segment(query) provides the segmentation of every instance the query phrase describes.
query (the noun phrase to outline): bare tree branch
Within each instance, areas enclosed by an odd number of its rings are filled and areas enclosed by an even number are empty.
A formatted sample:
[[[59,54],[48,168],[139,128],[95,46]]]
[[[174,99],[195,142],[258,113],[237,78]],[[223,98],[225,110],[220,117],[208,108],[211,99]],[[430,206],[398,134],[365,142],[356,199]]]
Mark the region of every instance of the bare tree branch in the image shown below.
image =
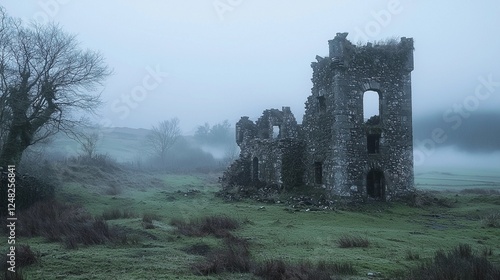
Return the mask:
[[[71,129],[79,121],[72,118],[73,111],[78,110],[93,114],[101,103],[100,94],[97,90],[111,73],[100,53],[81,49],[75,36],[66,33],[57,25],[52,24],[46,25],[33,24],[29,27],[24,27],[19,20],[12,19],[6,14],[4,9],[0,6],[0,165],[13,164],[19,162],[23,151],[28,147],[62,130]]]
[[[165,163],[167,151],[173,146],[180,136],[181,132],[179,126],[179,119],[173,117],[173,119],[160,122],[157,126],[153,126],[150,133],[147,135],[146,142],[153,154],[158,156],[161,160],[163,165]]]

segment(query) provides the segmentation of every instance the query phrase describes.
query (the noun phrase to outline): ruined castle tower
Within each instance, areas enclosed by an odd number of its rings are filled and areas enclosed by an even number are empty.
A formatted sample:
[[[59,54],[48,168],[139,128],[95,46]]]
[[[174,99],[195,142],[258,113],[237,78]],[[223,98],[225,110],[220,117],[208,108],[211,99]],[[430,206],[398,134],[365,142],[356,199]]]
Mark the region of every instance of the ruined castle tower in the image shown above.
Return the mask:
[[[404,37],[398,42],[392,40],[382,43],[356,46],[347,40],[347,33],[338,33],[334,39],[329,41],[329,57],[316,57],[317,61],[312,63],[313,75],[312,80],[313,84],[312,93],[308,98],[302,125],[297,124],[289,108],[265,110],[263,116],[255,123],[244,116],[236,125],[237,142],[241,149],[240,159],[229,169],[238,174],[238,185],[256,181],[282,185],[286,187],[297,185],[320,186],[325,188],[333,195],[365,199],[370,198],[385,200],[404,195],[413,187],[414,180],[413,167],[412,117],[411,96],[411,72],[413,68],[413,39]],[[367,120],[363,117],[363,96],[368,91],[375,91],[378,95],[379,114]]]
[[[344,196],[353,195],[388,198],[413,186],[413,156],[411,90],[411,78],[410,74],[413,69],[413,39],[402,38],[399,42],[389,41],[385,44],[375,45],[369,43],[365,46],[355,46],[346,39],[347,33],[341,33],[329,42],[329,56],[324,58],[317,57],[317,62],[312,63],[313,73],[313,82],[312,95],[308,98],[303,123],[304,136],[306,144],[306,164],[305,182],[309,184],[323,184],[335,194]],[[370,90],[379,93],[379,116],[366,121],[363,117],[363,95]]]

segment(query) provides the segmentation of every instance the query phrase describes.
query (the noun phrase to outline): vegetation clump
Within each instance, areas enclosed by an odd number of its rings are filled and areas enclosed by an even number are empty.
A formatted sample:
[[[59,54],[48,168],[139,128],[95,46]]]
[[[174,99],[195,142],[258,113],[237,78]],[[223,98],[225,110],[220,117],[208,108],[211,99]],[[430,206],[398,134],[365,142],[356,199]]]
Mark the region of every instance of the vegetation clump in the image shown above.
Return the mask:
[[[454,279],[500,279],[500,270],[496,267],[484,256],[477,256],[472,250],[471,246],[466,244],[461,244],[447,253],[442,250],[438,250],[431,261],[422,264],[411,271],[409,275],[404,278],[414,280],[431,280]]]
[[[197,219],[192,220],[188,222],[178,219],[171,219],[170,225],[177,227],[177,231],[181,234],[188,236],[195,236],[200,237],[202,236],[213,235],[217,237],[225,237],[229,235],[229,231],[236,229],[240,227],[240,223],[236,220],[227,216],[223,215],[217,215],[213,216],[208,216]]]
[[[79,244],[86,245],[90,245],[103,244],[109,241],[123,240],[123,235],[117,231],[109,228],[108,224],[101,218],[94,218],[83,208],[75,205],[63,204],[54,200],[50,201],[38,202],[28,209],[19,213],[18,222],[18,226],[15,232],[20,236],[32,237],[41,236],[52,242],[63,242],[68,249],[73,249],[77,248]]]
[[[371,244],[370,243],[368,239],[360,236],[353,235],[349,235],[345,234],[340,237],[337,241],[338,246],[341,248],[366,247],[367,247]]]
[[[255,269],[255,275],[259,276],[266,280],[281,279],[306,279],[323,280],[340,279],[334,276],[339,274],[346,275],[352,275],[356,273],[356,271],[351,263],[342,263],[322,261],[316,264],[316,265],[309,261],[301,261],[296,264],[288,263],[281,259],[267,260]]]
[[[145,213],[143,214],[142,225],[144,229],[154,229],[155,227],[153,223],[153,220],[158,220],[161,218],[155,214],[151,213]]]
[[[224,248],[214,250],[209,253],[204,261],[195,264],[191,267],[195,273],[201,275],[219,274],[225,272],[248,272],[251,270],[252,264],[250,257],[249,244],[247,240],[230,235],[224,238]]]
[[[489,227],[496,228],[500,228],[500,212],[494,212],[487,214],[482,221],[484,226]]]

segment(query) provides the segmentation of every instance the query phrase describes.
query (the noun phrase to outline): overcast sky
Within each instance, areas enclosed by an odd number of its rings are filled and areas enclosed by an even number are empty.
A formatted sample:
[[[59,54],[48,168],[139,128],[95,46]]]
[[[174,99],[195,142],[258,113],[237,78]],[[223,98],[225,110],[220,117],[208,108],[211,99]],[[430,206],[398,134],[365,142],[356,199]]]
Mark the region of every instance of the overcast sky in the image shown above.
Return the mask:
[[[473,114],[480,111],[498,112],[500,107],[500,38],[497,30],[500,25],[500,6],[497,1],[409,1],[399,0],[369,1],[335,0],[324,1],[206,0],[175,1],[171,0],[84,0],[2,0],[1,4],[11,16],[42,22],[56,21],[67,31],[76,34],[83,47],[101,51],[115,74],[109,78],[103,91],[103,97],[106,103],[101,112],[105,125],[149,128],[161,120],[179,117],[184,134],[193,133],[197,125],[207,122],[213,124],[226,119],[233,123],[245,114],[255,121],[264,109],[290,106],[300,123],[304,112],[304,104],[312,86],[310,64],[317,55],[328,55],[328,42],[338,32],[349,32],[348,39],[354,43],[381,40],[392,37],[413,37],[415,42],[415,69],[412,74],[413,112],[415,120],[433,115],[439,118],[447,117],[449,121],[440,120],[444,130],[455,130],[460,119],[465,120],[464,114]],[[457,111],[461,105],[466,111]],[[498,130],[498,121],[492,125]]]

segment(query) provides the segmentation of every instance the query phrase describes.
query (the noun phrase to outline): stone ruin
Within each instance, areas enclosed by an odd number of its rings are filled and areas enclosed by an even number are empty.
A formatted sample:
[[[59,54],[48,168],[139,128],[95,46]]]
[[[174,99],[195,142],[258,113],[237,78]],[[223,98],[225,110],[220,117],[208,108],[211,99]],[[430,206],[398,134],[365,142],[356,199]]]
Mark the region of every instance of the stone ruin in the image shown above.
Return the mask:
[[[408,195],[414,188],[411,85],[411,73],[413,69],[413,38],[403,38],[398,42],[394,40],[379,44],[368,43],[362,46],[356,46],[346,39],[348,33],[337,33],[336,37],[329,41],[329,57],[316,56],[317,62],[313,62],[312,93],[305,103],[305,112],[302,124],[298,124],[289,107],[265,110],[256,123],[244,116],[236,123],[236,141],[241,150],[240,157],[228,168],[222,179],[224,186],[274,185],[286,189],[297,187],[319,187],[325,189],[329,196],[364,200],[374,199],[387,201]],[[363,116],[363,98],[366,91],[375,91],[379,98],[379,115],[366,120]]]

